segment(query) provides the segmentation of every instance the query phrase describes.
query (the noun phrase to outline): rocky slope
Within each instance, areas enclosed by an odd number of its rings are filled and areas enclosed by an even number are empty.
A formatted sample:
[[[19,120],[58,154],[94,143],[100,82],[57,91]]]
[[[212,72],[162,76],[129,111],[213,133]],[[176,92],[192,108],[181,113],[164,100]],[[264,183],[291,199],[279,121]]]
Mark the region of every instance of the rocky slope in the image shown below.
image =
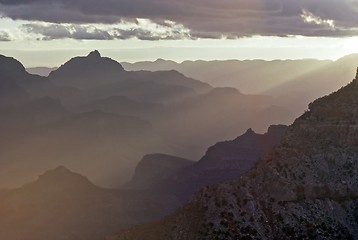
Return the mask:
[[[120,235],[110,239],[167,239],[177,240],[182,239],[317,239],[358,239],[358,126],[358,73],[356,79],[345,87],[332,94],[317,100],[310,104],[308,111],[295,121],[288,131],[283,143],[256,165],[253,169],[236,181],[205,188],[194,196],[192,200],[173,215],[160,222],[123,231]]]

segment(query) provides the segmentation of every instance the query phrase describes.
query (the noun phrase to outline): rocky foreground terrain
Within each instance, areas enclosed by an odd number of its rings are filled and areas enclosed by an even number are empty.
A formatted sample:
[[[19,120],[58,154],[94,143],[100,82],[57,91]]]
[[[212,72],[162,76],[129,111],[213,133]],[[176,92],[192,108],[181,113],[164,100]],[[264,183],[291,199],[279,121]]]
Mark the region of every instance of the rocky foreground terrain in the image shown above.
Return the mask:
[[[123,240],[150,239],[161,240],[214,239],[358,239],[358,84],[358,73],[356,79],[335,93],[319,99],[309,105],[309,110],[300,117],[290,126],[282,144],[262,160],[250,171],[238,180],[204,188],[199,192],[184,206],[174,214],[159,222],[133,228],[123,231],[117,235],[108,239]]]

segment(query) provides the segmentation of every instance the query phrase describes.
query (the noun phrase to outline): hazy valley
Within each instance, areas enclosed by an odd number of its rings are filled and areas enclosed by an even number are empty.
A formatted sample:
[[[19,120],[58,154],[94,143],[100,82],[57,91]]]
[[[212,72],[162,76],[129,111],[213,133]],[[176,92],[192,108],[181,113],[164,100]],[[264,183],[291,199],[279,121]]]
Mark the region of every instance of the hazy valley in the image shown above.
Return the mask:
[[[40,172],[60,165],[64,165],[87,176],[101,186],[118,187],[130,179],[136,165],[144,154],[157,152],[175,155],[197,160],[204,154],[206,148],[218,141],[236,137],[251,127],[259,131],[264,131],[269,125],[277,123],[290,124],[295,116],[286,108],[273,105],[271,96],[253,95],[246,95],[233,88],[215,88],[205,83],[187,77],[175,71],[153,72],[126,72],[120,64],[111,59],[102,57],[96,51],[85,57],[73,58],[46,77],[28,74],[19,62],[11,58],[1,57],[1,83],[6,91],[2,96],[4,105],[0,111],[4,112],[2,136],[4,142],[1,157],[3,163],[2,172],[2,187],[18,186],[36,177]]]
[[[316,238],[322,233],[329,238],[353,239],[357,238],[356,199],[356,123],[356,80],[337,92],[311,103],[304,115],[302,105],[352,80],[356,55],[348,56],[335,62],[310,60],[269,62],[261,61],[185,62],[181,64],[165,61],[122,65],[110,58],[102,57],[97,50],[86,56],[73,58],[59,67],[51,69],[41,68],[26,70],[21,63],[10,57],[0,56],[0,118],[1,145],[0,238],[14,240],[81,239],[85,240],[112,239],[271,239],[289,236],[293,239]],[[230,64],[235,65],[223,75]],[[272,80],[274,76],[281,76],[276,82]],[[314,212],[320,214],[321,220],[314,216]],[[274,89],[268,85],[276,83]],[[333,215],[337,211],[340,217]]]

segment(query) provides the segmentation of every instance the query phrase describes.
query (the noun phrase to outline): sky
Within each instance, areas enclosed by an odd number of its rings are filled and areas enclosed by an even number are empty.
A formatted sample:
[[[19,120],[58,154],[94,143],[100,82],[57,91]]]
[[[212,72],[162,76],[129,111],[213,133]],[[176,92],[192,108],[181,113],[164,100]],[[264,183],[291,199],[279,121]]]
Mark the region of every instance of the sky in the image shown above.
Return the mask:
[[[96,48],[104,55],[120,61],[132,62],[162,58],[180,62],[186,60],[263,59],[267,60],[278,59],[300,59],[304,58],[337,59],[345,55],[358,52],[358,0],[203,0],[103,0],[99,1],[89,0],[0,0],[0,54],[12,56],[18,59],[28,67],[41,66],[56,67],[75,55],[85,55]]]

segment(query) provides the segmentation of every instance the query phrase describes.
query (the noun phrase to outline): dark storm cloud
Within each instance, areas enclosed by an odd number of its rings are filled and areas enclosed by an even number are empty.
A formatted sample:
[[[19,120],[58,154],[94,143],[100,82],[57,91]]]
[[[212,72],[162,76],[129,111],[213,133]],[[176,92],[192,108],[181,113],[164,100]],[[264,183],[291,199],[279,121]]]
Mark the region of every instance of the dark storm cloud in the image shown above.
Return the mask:
[[[0,11],[3,15],[13,19],[34,20],[56,23],[117,23],[121,21],[135,20],[137,18],[147,18],[159,24],[165,24],[165,20],[170,20],[183,25],[192,31],[193,37],[214,38],[224,35],[230,38],[257,35],[277,35],[281,36],[292,35],[317,36],[349,36],[357,34],[358,18],[358,0],[219,0],[103,0],[99,1],[89,0],[0,0]],[[130,33],[124,32],[123,37]]]
[[[11,41],[11,38],[8,32],[1,30],[0,31],[0,42],[5,41]]]

